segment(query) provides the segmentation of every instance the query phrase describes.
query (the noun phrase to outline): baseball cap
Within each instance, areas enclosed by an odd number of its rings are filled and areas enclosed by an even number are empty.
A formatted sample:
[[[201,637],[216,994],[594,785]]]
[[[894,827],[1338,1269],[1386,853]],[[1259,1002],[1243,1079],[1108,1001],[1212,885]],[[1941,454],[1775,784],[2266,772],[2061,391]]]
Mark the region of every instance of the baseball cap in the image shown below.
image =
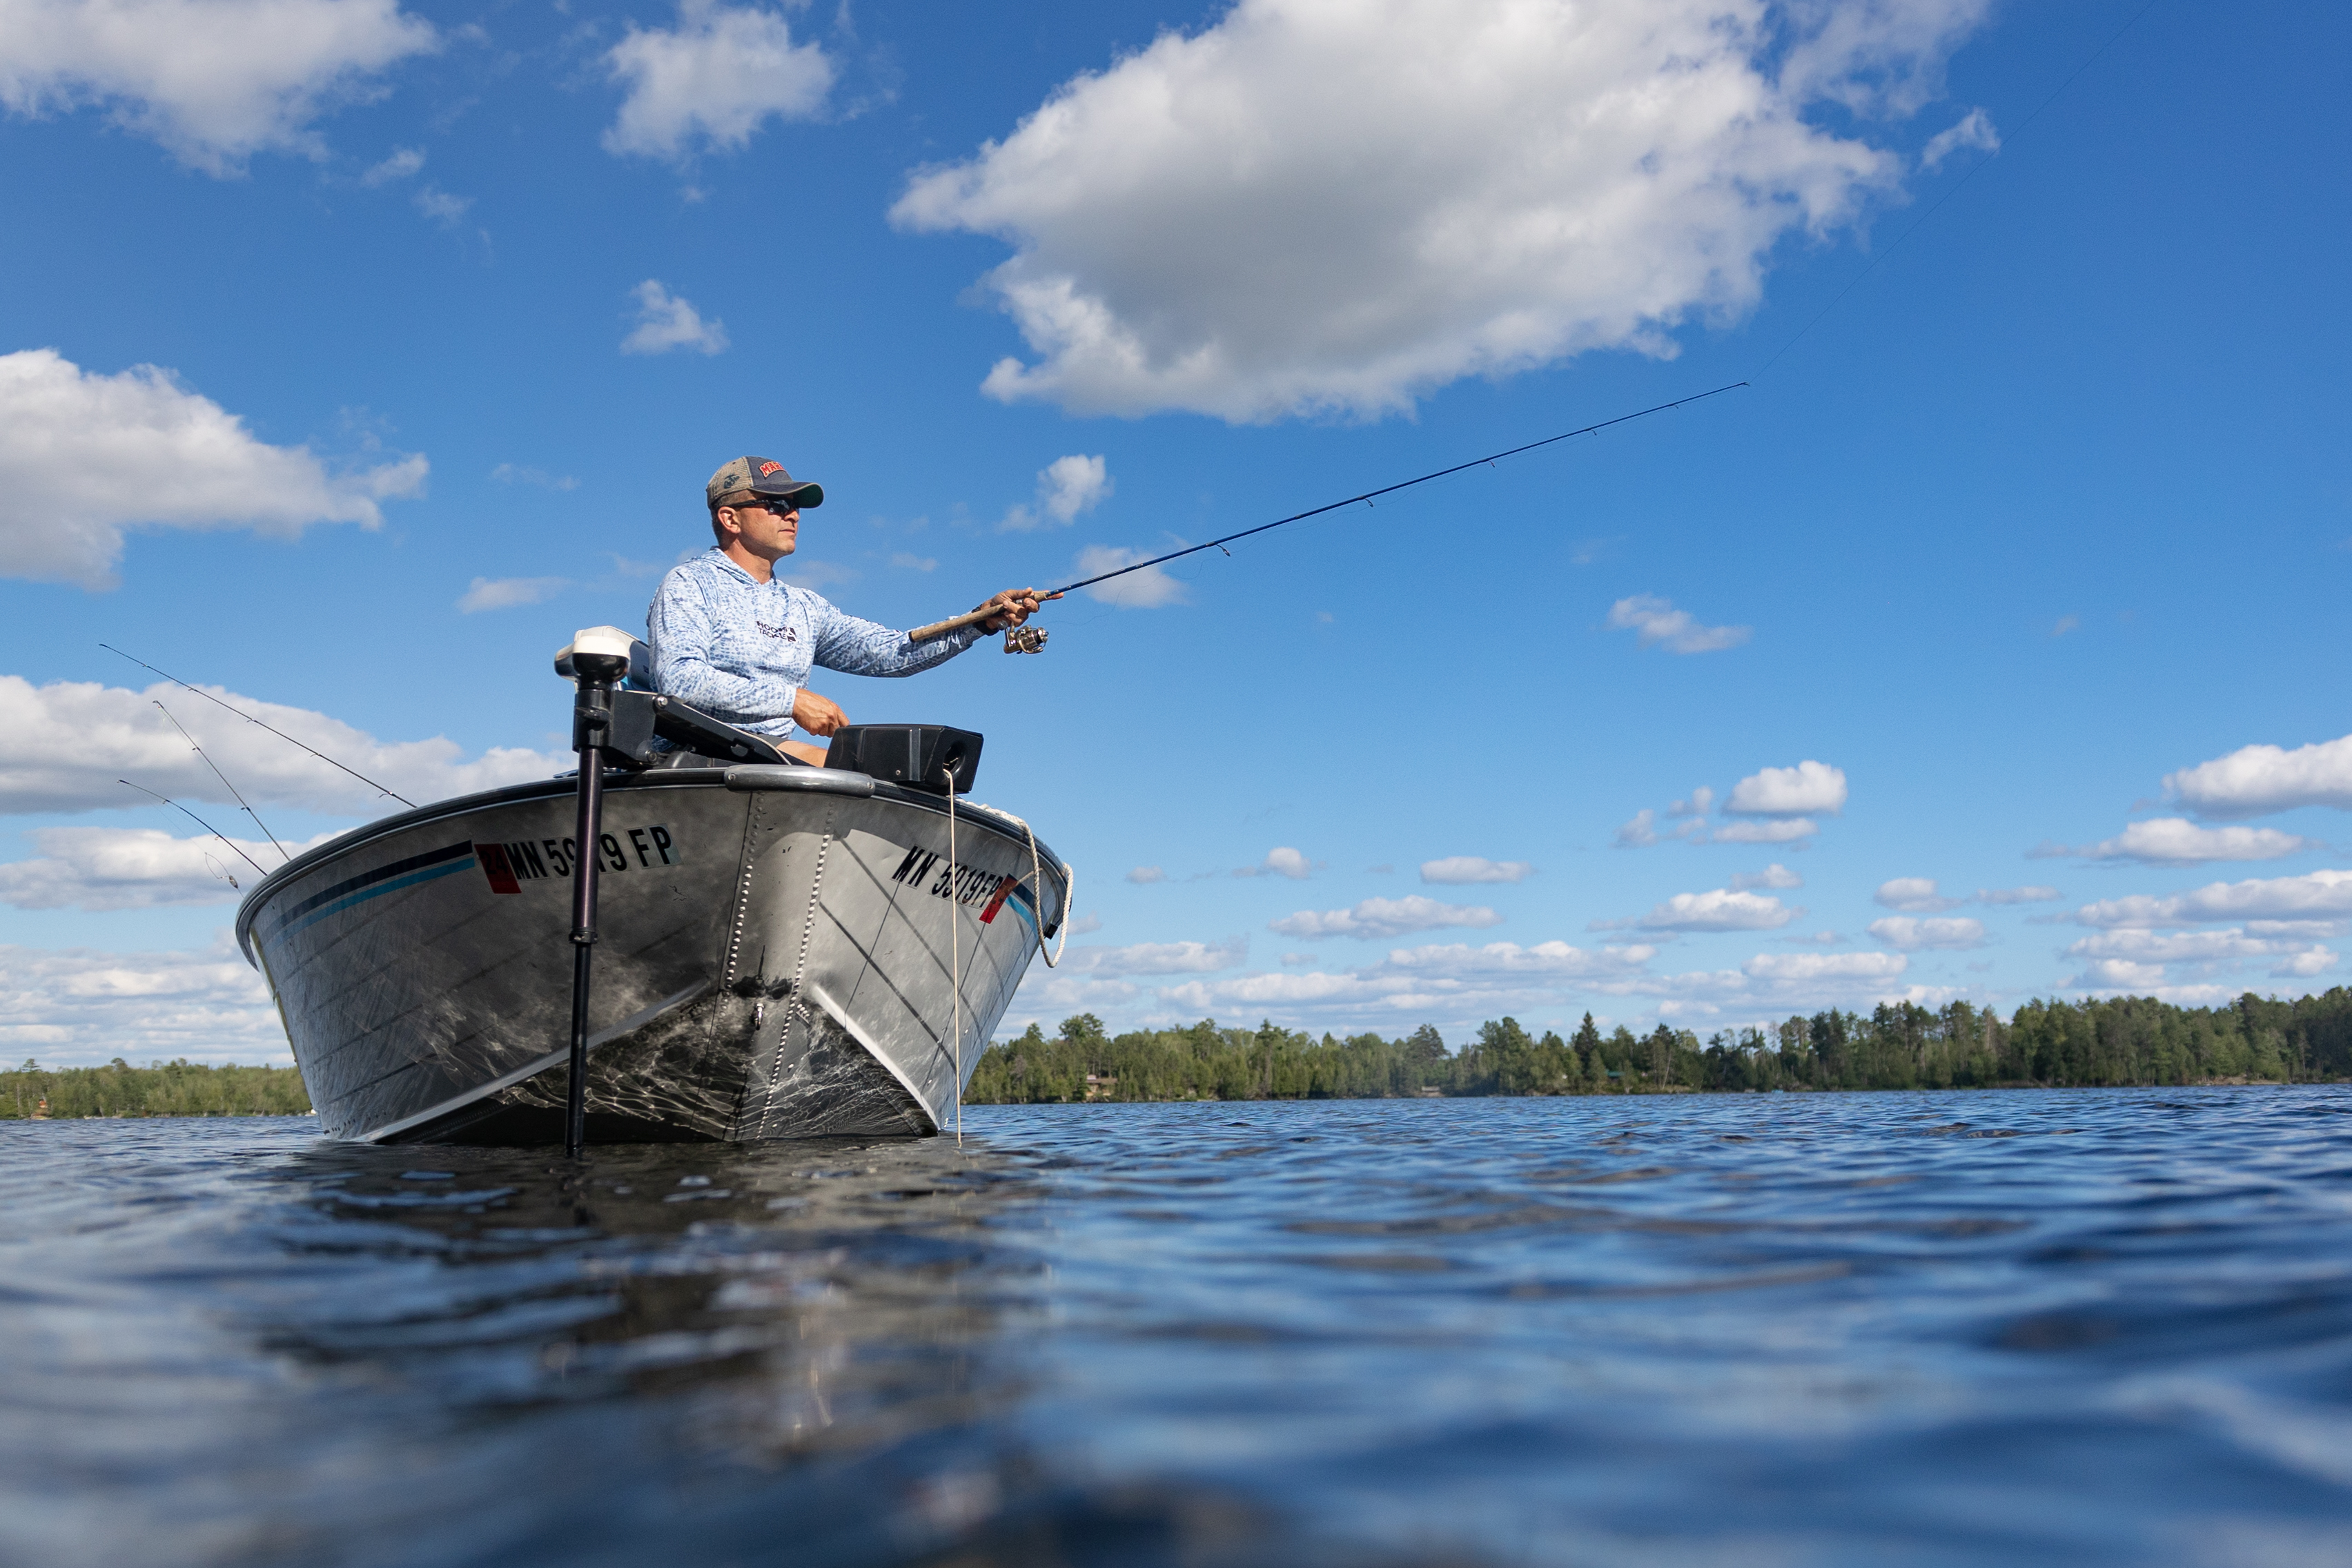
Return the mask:
[[[706,486],[707,503],[715,508],[728,496],[749,492],[763,500],[782,500],[797,508],[813,508],[823,504],[823,487],[814,482],[795,480],[779,461],[754,456],[744,456],[730,461],[713,473]]]

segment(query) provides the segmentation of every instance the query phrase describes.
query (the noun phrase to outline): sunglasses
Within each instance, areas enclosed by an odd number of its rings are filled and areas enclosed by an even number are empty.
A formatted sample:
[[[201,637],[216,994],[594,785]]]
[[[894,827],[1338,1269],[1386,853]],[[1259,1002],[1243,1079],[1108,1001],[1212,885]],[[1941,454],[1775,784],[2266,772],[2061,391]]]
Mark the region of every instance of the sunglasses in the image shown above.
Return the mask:
[[[797,503],[775,499],[755,497],[749,500],[730,503],[735,510],[762,510],[779,516],[790,515],[799,510]]]

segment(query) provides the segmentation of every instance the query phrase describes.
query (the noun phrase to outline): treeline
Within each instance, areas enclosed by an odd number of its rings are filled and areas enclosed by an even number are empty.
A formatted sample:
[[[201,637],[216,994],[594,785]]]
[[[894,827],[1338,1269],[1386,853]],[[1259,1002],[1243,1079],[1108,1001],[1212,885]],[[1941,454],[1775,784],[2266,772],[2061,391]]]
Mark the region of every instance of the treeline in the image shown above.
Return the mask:
[[[2029,1002],[2008,1017],[1957,1001],[1935,1011],[1910,1003],[1881,1004],[1868,1016],[1835,1010],[1790,1018],[1774,1028],[1717,1032],[1707,1038],[1662,1024],[1643,1037],[1621,1026],[1604,1035],[1588,1014],[1571,1037],[1532,1036],[1512,1017],[1486,1023],[1454,1049],[1429,1025],[1402,1037],[1314,1036],[1265,1024],[1253,1031],[1204,1022],[1187,1027],[1109,1035],[1091,1013],[1066,1018],[1050,1039],[1038,1026],[984,1052],[966,1096],[967,1103],[1735,1091],[2158,1085],[2226,1081],[2328,1081],[2352,1078],[2352,992],[2340,988],[2290,1002],[2246,994],[2225,1007],[2186,1009],[2148,998]]]
[[[291,1068],[209,1066],[179,1060],[134,1068],[119,1057],[103,1068],[44,1068],[29,1059],[16,1070],[0,1070],[0,1119],[165,1116],[293,1115],[312,1110],[298,1069]]]

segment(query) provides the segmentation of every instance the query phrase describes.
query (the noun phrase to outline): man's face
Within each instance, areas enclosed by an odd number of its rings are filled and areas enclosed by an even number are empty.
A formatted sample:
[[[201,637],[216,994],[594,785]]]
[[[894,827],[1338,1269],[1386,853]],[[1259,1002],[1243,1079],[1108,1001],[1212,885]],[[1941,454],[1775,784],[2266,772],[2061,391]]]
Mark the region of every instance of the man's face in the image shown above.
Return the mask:
[[[771,562],[794,552],[800,512],[782,502],[746,502],[721,510],[731,514],[742,543],[751,553]]]

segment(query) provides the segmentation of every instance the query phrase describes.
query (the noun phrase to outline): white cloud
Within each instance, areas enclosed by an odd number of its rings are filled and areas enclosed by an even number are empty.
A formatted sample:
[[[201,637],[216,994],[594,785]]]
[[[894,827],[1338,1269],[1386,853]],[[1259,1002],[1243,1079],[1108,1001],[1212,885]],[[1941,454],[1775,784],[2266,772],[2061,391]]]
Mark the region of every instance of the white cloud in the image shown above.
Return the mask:
[[[1125,879],[1132,884],[1146,885],[1165,882],[1168,879],[1160,866],[1137,866],[1126,874]]]
[[[1959,121],[1930,139],[1923,150],[1920,162],[1923,169],[1934,172],[1951,153],[1965,148],[1996,152],[2001,144],[2000,135],[1983,108],[1972,108]]]
[[[1635,922],[1643,930],[1699,932],[1778,929],[1803,911],[1783,906],[1778,898],[1742,890],[1717,889],[1704,892],[1677,894],[1659,904]]]
[[[1315,865],[1300,851],[1291,847],[1278,847],[1269,851],[1262,862],[1255,866],[1235,868],[1232,875],[1243,878],[1275,875],[1296,880],[1307,879],[1312,873]]]
[[[280,803],[329,813],[377,815],[394,806],[367,786],[211,702],[168,683],[136,691],[80,681],[36,686],[19,677],[0,675],[0,731],[10,742],[0,753],[0,813],[69,812],[152,805],[116,781],[126,777],[163,795],[188,801],[234,804],[215,775],[154,704],[159,699],[248,799],[260,805]],[[569,755],[497,747],[468,762],[448,739],[388,743],[322,713],[255,700],[215,686],[202,689],[419,803],[551,775],[571,764]]]
[[[1026,531],[1047,525],[1067,526],[1083,512],[1092,510],[1111,494],[1116,486],[1108,474],[1105,456],[1064,455],[1037,474],[1036,505],[1020,504],[1011,508],[1001,526],[1007,530]]]
[[[2131,822],[2121,835],[2076,851],[2084,857],[2099,860],[2164,864],[2273,859],[2319,847],[2315,841],[2275,829],[2236,826],[2212,828],[2199,826],[2183,818],[2172,817]]]
[[[2137,895],[2087,903],[2075,912],[2078,922],[2095,927],[2178,926],[2225,921],[2307,921],[2352,915],[2352,871],[2323,869],[2300,876],[2226,883],[2217,882],[2188,893],[2168,896]]]
[[[2222,818],[2253,816],[2315,804],[2352,810],[2352,735],[2333,741],[2305,745],[2291,752],[2270,744],[2249,745],[2225,756],[2168,774],[2162,782],[2167,792],[2200,816]]]
[[[1729,879],[1728,888],[1734,891],[1742,891],[1759,888],[1785,890],[1801,888],[1804,884],[1802,878],[1778,862],[1769,865],[1762,872],[1735,875]]]
[[[1212,973],[1237,966],[1247,960],[1248,938],[1243,935],[1213,945],[1192,941],[1163,943],[1139,943],[1122,947],[1075,949],[1065,963],[1076,973],[1108,977],[1180,973]]]
[[[1420,879],[1426,884],[1455,885],[1521,882],[1533,872],[1530,863],[1516,861],[1496,861],[1479,857],[1457,856],[1424,861],[1420,868]]]
[[[1766,767],[1738,782],[1722,808],[1727,815],[1791,817],[1811,815],[1840,816],[1848,798],[1847,778],[1841,769],[1808,759],[1790,768]]]
[[[356,473],[334,475],[306,447],[271,447],[253,437],[241,420],[155,366],[142,365],[111,375],[86,373],[49,349],[0,354],[0,574],[98,588],[112,587],[126,531],[137,527],[240,528],[290,540],[314,521],[354,521],[372,527],[381,522],[380,500],[420,492],[428,466],[419,455]]]
[[[2104,931],[2074,942],[2064,950],[2065,955],[2083,960],[2120,959],[2156,963],[2184,962],[2207,963],[2246,961],[2325,951],[2304,942],[2250,935],[2243,926],[2217,931],[2161,931],[2140,928],[2125,928]]]
[[[1564,942],[1553,941],[1531,946],[1498,942],[1474,949],[1465,943],[1437,944],[1391,952],[1380,968],[1382,972],[1427,973],[1441,971],[1455,978],[1540,977],[1570,980],[1621,978],[1639,973],[1656,953],[1657,949],[1645,945],[1608,946],[1597,951],[1579,948]]]
[[[1900,953],[1853,952],[1849,953],[1812,953],[1758,954],[1742,966],[1742,973],[1758,979],[1790,984],[1819,984],[1831,981],[1886,982],[1904,973],[1909,961]]]
[[[677,29],[640,29],[631,23],[625,37],[604,56],[611,80],[627,83],[626,98],[602,142],[608,152],[674,159],[685,157],[698,136],[709,148],[727,151],[743,146],[768,118],[812,119],[822,111],[835,78],[835,65],[818,44],[794,44],[783,16],[754,5],[730,7],[709,0],[681,0]]]
[[[1927,949],[1958,950],[1982,946],[1986,931],[1981,922],[1972,918],[1920,918],[1910,916],[1893,916],[1873,921],[1867,929],[1873,938],[1888,946],[1907,952]]]
[[[1712,842],[1760,845],[1797,843],[1818,833],[1817,826],[1809,819],[1800,817],[1785,820],[1750,821],[1725,824],[1717,828],[1711,837]]]
[[[715,318],[706,321],[693,305],[681,296],[672,296],[657,279],[647,279],[631,291],[638,305],[637,323],[621,344],[623,353],[650,355],[687,347],[713,356],[730,346],[723,322]]]
[[[1956,907],[1965,900],[1939,896],[1937,882],[1930,878],[1898,878],[1882,883],[1874,895],[1874,901],[1886,908],[1914,913],[1932,913]]]
[[[1711,787],[1700,784],[1695,788],[1687,799],[1675,801],[1668,805],[1666,816],[1676,818],[1704,818],[1713,807],[1714,793]]]
[[[2338,954],[2323,948],[2313,948],[2291,955],[2268,973],[2271,978],[2306,978],[2315,975],[2334,967],[2338,960]]]
[[[438,47],[432,26],[400,10],[396,0],[7,0],[0,5],[0,105],[33,117],[89,104],[104,105],[120,124],[162,143],[184,163],[216,174],[232,174],[251,153],[268,149],[320,154],[311,123],[334,102],[366,95],[369,78],[404,58]]]
[[[1660,839],[1655,828],[1657,814],[1654,808],[1643,808],[1633,818],[1617,828],[1612,836],[1612,847],[1642,847],[1655,844]]]
[[[99,911],[227,902],[236,900],[267,871],[284,862],[278,848],[266,840],[231,839],[232,847],[206,834],[183,839],[159,830],[92,827],[49,827],[32,831],[37,858],[0,865],[0,901],[26,910],[72,908]],[[286,844],[289,854],[298,854],[335,836],[323,833],[311,840]]]
[[[290,1060],[283,1031],[260,976],[236,953],[225,929],[209,952],[113,952],[83,949],[52,950],[16,946],[0,947],[0,1049],[11,1062],[34,1056],[48,1066],[96,1065],[118,1056],[134,1062],[184,1057],[195,1061],[285,1064]]]
[[[1075,412],[1133,415],[1180,407],[1243,422],[1330,409],[1375,416],[1462,375],[1507,374],[1599,347],[1671,355],[1673,329],[1690,319],[1729,323],[1754,308],[1774,247],[1847,224],[1898,177],[1898,159],[1806,119],[1822,100],[1909,106],[1883,82],[1929,78],[1982,7],[1981,0],[1916,0],[1889,8],[1905,25],[1852,29],[1826,6],[1776,13],[1759,0],[1539,0],[1472,6],[1435,0],[1360,6],[1312,0],[1244,0],[1192,37],[1167,31],[1147,47],[1066,82],[1010,135],[961,163],[919,172],[891,216],[907,228],[996,234],[1015,249],[986,279],[1039,359],[1001,361],[984,384],[994,397],[1046,397]]]
[[[893,567],[926,573],[935,570],[938,564],[938,558],[921,556],[907,552],[897,552],[890,558],[890,563]]]
[[[1988,905],[2005,906],[2036,902],[2057,901],[2063,896],[2057,889],[2043,886],[2029,885],[2017,888],[2001,889],[1979,889],[1977,894],[1978,900]]]
[[[1642,647],[1664,646],[1668,651],[1679,654],[1696,654],[1736,647],[1748,641],[1753,629],[1747,626],[1706,626],[1698,623],[1688,612],[1675,609],[1669,600],[1646,595],[1620,599],[1612,605],[1607,622],[1612,628],[1635,630]]]
[[[1168,576],[1162,567],[1153,565],[1084,589],[1088,595],[1099,601],[1122,607],[1154,608],[1186,602],[1187,589],[1182,581]],[[1156,552],[1103,545],[1090,545],[1080,550],[1074,574],[1081,579],[1109,573],[1150,558]]]
[[[571,585],[570,580],[559,577],[490,579],[476,577],[455,606],[466,614],[539,604]]]
[[[428,184],[412,195],[412,203],[421,214],[447,228],[454,228],[473,205],[473,198],[454,195]]]
[[[426,160],[425,151],[415,148],[397,148],[389,156],[367,170],[359,177],[362,186],[373,187],[411,177],[421,170]]]
[[[2095,962],[2068,983],[2071,987],[2085,989],[2097,988],[2145,992],[2158,986],[2164,978],[2164,967],[2123,960],[2111,959]]]
[[[1394,900],[1380,898],[1366,899],[1349,909],[1319,911],[1304,910],[1269,922],[1269,930],[1305,941],[1336,936],[1385,941],[1415,931],[1454,927],[1483,928],[1501,923],[1503,917],[1488,907],[1448,904],[1420,894]]]

